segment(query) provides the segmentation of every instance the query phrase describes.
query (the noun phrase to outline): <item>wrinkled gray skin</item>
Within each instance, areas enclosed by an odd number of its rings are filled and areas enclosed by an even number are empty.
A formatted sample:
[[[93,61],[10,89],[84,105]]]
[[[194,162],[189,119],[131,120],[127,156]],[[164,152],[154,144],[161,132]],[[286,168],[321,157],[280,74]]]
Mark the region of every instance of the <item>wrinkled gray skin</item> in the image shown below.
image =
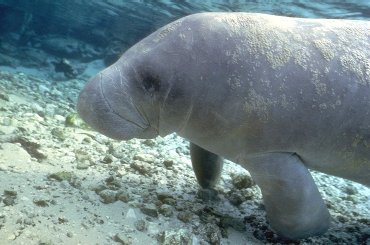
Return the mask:
[[[220,156],[238,163],[249,171],[262,191],[268,219],[273,229],[283,237],[296,239],[323,233],[328,228],[330,215],[307,168],[342,177],[370,186],[370,23],[365,21],[300,19],[248,13],[203,13],[185,17],[158,30],[131,48],[114,64],[101,72],[88,83],[79,96],[78,111],[84,120],[99,132],[116,139],[150,138],[175,132],[196,144],[192,156],[198,178],[203,187],[213,187],[220,173]]]

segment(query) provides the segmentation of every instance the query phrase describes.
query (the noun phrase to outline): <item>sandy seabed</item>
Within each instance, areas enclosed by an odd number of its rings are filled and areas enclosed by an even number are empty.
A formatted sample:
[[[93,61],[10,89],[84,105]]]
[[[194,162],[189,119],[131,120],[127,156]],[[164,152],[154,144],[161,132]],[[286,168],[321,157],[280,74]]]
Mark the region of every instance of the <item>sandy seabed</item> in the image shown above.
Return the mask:
[[[111,140],[87,128],[75,115],[75,102],[84,82],[80,80],[61,81],[57,82],[45,80],[19,73],[0,72],[0,244],[50,245],[55,244],[226,244],[363,244],[370,245],[370,192],[368,188],[352,182],[323,174],[312,172],[332,216],[332,225],[325,235],[298,241],[283,241],[268,227],[259,188],[252,181],[247,171],[230,162],[226,162],[220,183],[216,187],[217,192],[198,192],[198,186],[191,168],[188,143],[176,135],[150,140],[134,140],[123,142]]]

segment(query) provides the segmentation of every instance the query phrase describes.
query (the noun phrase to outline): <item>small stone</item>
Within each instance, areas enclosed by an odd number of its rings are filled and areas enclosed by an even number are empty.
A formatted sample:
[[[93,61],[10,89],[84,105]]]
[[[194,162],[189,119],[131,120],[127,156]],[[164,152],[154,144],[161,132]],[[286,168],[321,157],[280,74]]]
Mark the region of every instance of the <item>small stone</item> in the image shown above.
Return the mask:
[[[222,238],[220,229],[217,225],[213,224],[206,224],[206,229],[205,227],[206,233],[206,235],[210,244],[220,244],[221,238],[221,236]]]
[[[11,206],[15,204],[15,198],[10,196],[6,196],[3,200],[3,203],[7,206]]]
[[[81,161],[77,162],[76,168],[80,170],[84,170],[89,168],[90,166],[90,162],[87,160],[81,162],[79,162]]]
[[[69,221],[67,220],[69,219],[67,219],[63,217],[58,217],[58,224],[63,224]]]
[[[338,215],[337,218],[339,222],[344,223],[348,222],[350,220],[346,217],[341,215]]]
[[[49,206],[49,200],[39,199],[34,199],[33,202],[34,204],[40,207],[45,207]]]
[[[26,137],[21,137],[18,141],[22,146],[28,153],[28,154],[37,159],[40,161],[46,159],[47,157],[47,155],[43,152],[40,150],[41,144],[33,139],[25,138]]]
[[[129,201],[130,201],[130,197],[129,193],[122,190],[118,192],[116,197],[117,199],[118,200],[119,200],[126,203]]]
[[[167,217],[171,217],[173,214],[173,210],[172,206],[171,206],[167,204],[164,204],[160,206],[159,211],[163,216]]]
[[[109,188],[105,185],[101,184],[97,186],[92,188],[93,192],[94,190],[96,194],[98,194],[102,191],[107,189]]]
[[[177,202],[176,200],[170,197],[168,198],[166,198],[162,200],[162,203],[167,204],[173,206],[175,206]]]
[[[255,194],[253,191],[254,190],[250,188],[248,189],[244,189],[240,190],[240,193],[244,201],[252,200],[254,198]]]
[[[157,199],[161,201],[162,202],[167,198],[172,198],[173,200],[173,197],[171,193],[162,191],[160,191],[156,193],[157,195]]]
[[[229,202],[235,206],[238,206],[243,203],[243,197],[238,193],[235,192],[231,193],[229,197],[228,196],[228,200],[231,201]]]
[[[155,146],[156,143],[155,140],[149,139],[147,139],[142,142],[142,143],[148,146]]]
[[[60,141],[64,141],[66,138],[66,136],[63,129],[58,127],[56,127],[51,130],[51,134],[57,139]]]
[[[141,212],[149,216],[157,218],[158,217],[158,213],[157,208],[154,204],[144,204],[144,206],[140,208]]]
[[[90,154],[82,150],[75,150],[74,152],[76,160],[80,162],[86,161],[90,161],[91,159]]]
[[[4,190],[4,194],[5,196],[9,196],[15,198],[17,197],[17,192],[13,190]]]
[[[344,192],[349,195],[354,195],[358,194],[358,191],[355,187],[351,186],[347,186],[344,188]]]
[[[144,161],[142,162],[152,163],[154,162],[156,158],[154,158],[156,157],[150,154],[140,153],[136,155],[133,158],[133,160]]]
[[[27,225],[31,225],[34,226],[35,224],[35,222],[31,219],[27,217],[28,218],[24,218],[23,220],[23,224]]]
[[[88,144],[92,142],[92,139],[90,137],[87,137],[83,138],[81,142],[84,144]]]
[[[121,184],[119,179],[112,176],[111,176],[109,177],[105,180],[105,181],[108,188],[112,190],[119,190],[117,189],[121,188]]]
[[[135,169],[137,171],[141,174],[143,175],[147,175],[150,171],[151,167],[151,165],[146,162],[142,161],[134,160],[136,161],[134,161],[130,164],[131,168]]]
[[[105,190],[103,190],[99,192],[99,196],[100,196],[102,200],[101,201],[106,204],[115,202],[117,200],[116,197],[116,191],[111,190],[107,189]]]
[[[166,168],[170,168],[174,165],[174,161],[172,160],[165,160],[164,159],[163,164]]]
[[[54,245],[54,243],[50,240],[40,240],[38,244],[39,245]]]
[[[182,211],[178,213],[177,218],[183,222],[185,223],[189,223],[192,219],[193,217],[193,213],[189,211]]]
[[[106,164],[109,164],[113,162],[114,161],[114,157],[112,155],[108,154],[103,158],[102,162]]]
[[[16,235],[15,234],[11,234],[8,236],[8,240],[15,240],[16,239]]]
[[[9,100],[9,95],[2,91],[0,91],[0,99],[5,101],[9,101],[10,99]]]
[[[139,220],[138,220],[134,223],[135,227],[138,231],[146,231],[147,229],[147,224],[145,220],[141,219]]]
[[[72,173],[67,171],[62,171],[54,173],[53,173],[48,176],[48,179],[53,179],[58,181],[62,181],[65,180],[70,181],[72,178]]]
[[[177,231],[164,231],[158,235],[158,240],[162,245],[188,245],[192,244],[192,237],[191,233],[187,230],[183,229],[181,229]]]
[[[231,176],[232,180],[232,184],[238,189],[249,188],[252,186],[253,186],[253,182],[252,177],[246,174],[232,174]]]
[[[131,245],[132,243],[131,238],[126,234],[122,232],[121,233],[117,233],[114,237],[113,239],[114,241],[119,243],[123,245]]]

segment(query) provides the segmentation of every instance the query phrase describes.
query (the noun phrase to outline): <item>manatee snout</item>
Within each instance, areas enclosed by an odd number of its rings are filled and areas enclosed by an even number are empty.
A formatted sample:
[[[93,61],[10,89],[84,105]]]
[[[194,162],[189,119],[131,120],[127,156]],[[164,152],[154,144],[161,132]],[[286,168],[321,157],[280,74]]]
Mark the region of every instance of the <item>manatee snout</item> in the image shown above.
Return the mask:
[[[91,79],[85,86],[79,96],[77,106],[77,110],[82,119],[94,129],[99,132],[111,138],[121,140],[128,140],[134,138],[147,138],[148,132],[151,130],[145,116],[137,107],[133,99],[129,94],[129,90],[127,86],[122,85],[122,80],[117,77],[108,69],[100,73]]]

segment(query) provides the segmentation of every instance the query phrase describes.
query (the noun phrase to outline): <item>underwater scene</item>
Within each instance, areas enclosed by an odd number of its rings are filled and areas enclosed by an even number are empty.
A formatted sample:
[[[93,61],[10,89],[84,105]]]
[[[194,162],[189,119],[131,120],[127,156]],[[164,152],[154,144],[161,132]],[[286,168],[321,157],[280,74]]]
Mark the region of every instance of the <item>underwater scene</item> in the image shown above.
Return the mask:
[[[366,0],[265,0],[244,1],[234,0],[132,0],[128,1],[108,0],[47,1],[0,0],[0,244],[50,245],[131,244],[201,245],[212,244],[353,244],[370,245],[370,85],[370,1]]]

